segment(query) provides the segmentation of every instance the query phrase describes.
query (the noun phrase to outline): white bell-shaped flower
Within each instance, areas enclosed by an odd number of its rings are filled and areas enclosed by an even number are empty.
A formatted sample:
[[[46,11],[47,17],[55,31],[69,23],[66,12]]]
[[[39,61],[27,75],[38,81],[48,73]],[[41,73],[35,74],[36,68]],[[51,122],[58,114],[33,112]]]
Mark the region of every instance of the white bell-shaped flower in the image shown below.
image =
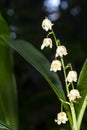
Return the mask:
[[[57,114],[57,119],[55,119],[55,121],[59,126],[61,123],[65,124],[67,122],[65,121],[69,121],[68,120],[67,116],[65,112],[61,112]]]
[[[52,47],[52,42],[51,38],[45,38],[43,41],[42,46],[41,44],[41,49],[44,49],[44,47],[48,47],[48,45],[51,49]]]
[[[68,54],[66,49],[65,46],[58,46],[56,50],[56,55],[54,56],[58,57],[58,56],[62,57],[63,55],[67,55]]]
[[[72,102],[76,102],[76,98],[77,99],[81,98],[79,91],[77,89],[73,89],[69,92],[68,96],[70,101]]]
[[[58,72],[56,71],[59,70],[60,72],[61,68],[61,62],[58,60],[53,60],[51,64],[50,71]]]
[[[67,76],[66,81],[70,82],[70,83],[74,81],[75,83],[77,80],[77,72],[75,71],[69,71],[68,75]]]
[[[45,31],[52,30],[52,26],[53,26],[52,22],[47,18],[45,18],[42,22],[42,27]]]

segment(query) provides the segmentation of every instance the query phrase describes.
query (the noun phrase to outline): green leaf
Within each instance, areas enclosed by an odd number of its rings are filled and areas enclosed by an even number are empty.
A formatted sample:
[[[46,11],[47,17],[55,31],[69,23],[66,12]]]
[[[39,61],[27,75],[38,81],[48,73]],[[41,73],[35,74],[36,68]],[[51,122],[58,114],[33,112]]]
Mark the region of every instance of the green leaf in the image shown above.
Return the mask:
[[[63,91],[62,86],[57,74],[53,72],[50,72],[50,64],[47,59],[42,55],[44,54],[42,54],[30,44],[28,42],[21,40],[11,40],[7,42],[6,40],[6,42],[13,48],[22,56],[39,71],[44,77],[48,82],[58,97],[64,100],[65,100],[65,96]]]
[[[13,72],[13,59],[11,51],[9,45],[8,45],[3,41],[0,39],[0,121],[6,124],[7,125],[8,125],[15,129],[18,129],[18,125],[17,108],[17,100],[16,102],[17,98],[16,87],[15,80]],[[10,39],[10,34],[8,26],[4,19],[3,19],[1,15],[0,16],[0,36],[4,37],[5,38]],[[0,122],[0,128],[4,127],[6,126],[2,126]]]
[[[62,87],[62,86],[57,74],[55,72],[51,72],[50,69],[50,64],[49,62],[42,53],[39,52],[34,46],[27,42],[22,40],[13,40],[7,41],[6,39],[0,38],[2,39],[7,43],[14,49],[28,62],[41,73],[50,85],[58,97],[58,98],[66,101],[65,95],[63,90]],[[64,107],[69,118],[70,124],[71,125],[72,125],[72,121],[71,114],[69,108],[67,104],[64,104]]]
[[[10,33],[9,28],[6,22],[1,15],[0,13],[0,35],[4,37],[5,38],[10,39]]]
[[[78,121],[77,119],[78,125],[78,130],[80,127],[83,116],[85,110],[87,105],[87,59],[84,64],[80,73],[79,79],[78,80],[77,89],[79,90],[81,97],[81,99],[79,99],[78,103],[75,105],[77,117]]]
[[[13,128],[7,125],[2,122],[0,122],[0,127],[1,129],[14,130]]]
[[[17,118],[17,104],[16,97],[17,99],[16,89],[15,78],[14,80],[13,70],[12,65],[13,67],[12,54],[8,45],[7,45],[2,41],[0,39],[0,120],[14,128],[17,129],[18,125],[17,127],[18,123]]]

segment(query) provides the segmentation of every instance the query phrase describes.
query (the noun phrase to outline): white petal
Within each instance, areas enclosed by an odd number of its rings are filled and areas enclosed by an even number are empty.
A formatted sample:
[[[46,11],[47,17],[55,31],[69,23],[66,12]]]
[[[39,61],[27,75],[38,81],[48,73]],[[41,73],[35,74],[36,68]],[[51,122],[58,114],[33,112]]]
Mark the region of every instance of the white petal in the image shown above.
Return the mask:
[[[42,44],[41,46],[41,50],[44,49],[44,45]]]
[[[70,83],[74,81],[75,83],[77,80],[77,72],[75,71],[69,71],[68,75],[67,76],[66,81],[70,82]]]
[[[69,92],[68,96],[70,101],[75,102],[77,101],[75,100],[81,98],[79,91],[77,89],[73,89]]]
[[[47,18],[45,18],[42,22],[42,27],[45,31],[52,30],[52,26],[53,26],[52,22]]]
[[[41,49],[45,48],[43,47],[48,47],[48,45],[51,49],[52,47],[52,42],[51,38],[44,38],[42,45],[41,44]]]
[[[58,46],[56,50],[56,55],[54,56],[58,57],[58,56],[62,57],[63,55],[67,55],[68,54],[66,49],[65,46]]]
[[[56,72],[58,69],[60,72],[61,68],[61,62],[58,60],[53,60],[51,64],[50,71],[52,71]]]

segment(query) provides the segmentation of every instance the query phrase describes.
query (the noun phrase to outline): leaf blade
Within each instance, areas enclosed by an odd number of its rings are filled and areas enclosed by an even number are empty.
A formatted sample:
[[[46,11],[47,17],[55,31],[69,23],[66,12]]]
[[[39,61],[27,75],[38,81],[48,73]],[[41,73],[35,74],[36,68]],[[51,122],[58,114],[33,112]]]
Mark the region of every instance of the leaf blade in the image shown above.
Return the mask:
[[[41,73],[50,85],[51,87],[54,91],[58,97],[59,98],[65,101],[66,101],[65,93],[64,92],[62,88],[62,86],[57,74],[55,73],[50,71],[50,64],[47,59],[46,59],[42,53],[41,53],[36,49],[29,43],[25,41],[21,40],[13,40],[7,41],[7,40],[2,38],[1,36],[0,38],[2,39],[8,44],[15,50],[27,61],[31,64],[34,65],[32,66]],[[72,121],[71,114],[69,108],[67,104],[64,104],[64,109],[65,109],[67,114],[69,118],[70,124],[72,127]]]
[[[14,129],[6,124],[5,124],[2,122],[0,122],[0,127],[1,129],[14,130]]]
[[[87,58],[84,64],[80,73],[79,80],[78,78],[77,88],[79,91],[82,98],[80,99],[79,100],[78,104],[75,105],[77,118],[78,126],[79,129],[80,127],[83,116],[84,113],[87,105]]]
[[[7,125],[8,124],[10,129],[10,126],[14,128],[14,129],[18,129],[18,125],[17,108],[17,100],[16,85],[14,76],[13,71],[13,59],[11,51],[9,45],[7,45],[1,38],[0,41],[0,121],[1,121]],[[4,37],[5,38],[10,39],[10,33],[9,28],[6,22],[1,15],[0,13],[0,36]],[[1,126],[0,124],[0,127],[4,127],[6,126]]]
[[[0,39],[0,120],[4,122],[4,123],[9,125],[16,129],[17,129],[18,125],[17,116],[17,98],[16,100],[17,96],[16,87],[14,75],[12,71],[12,68],[13,64],[11,51],[9,47],[10,46],[6,46],[5,43],[3,43]]]
[[[30,44],[28,42],[21,40],[11,40],[7,42],[12,48],[13,48],[23,57],[38,70],[45,78],[51,86],[54,91],[58,97],[64,100],[65,100],[65,96],[63,91],[61,83],[56,73],[52,72],[49,71],[50,65],[50,64],[46,58],[38,51]]]

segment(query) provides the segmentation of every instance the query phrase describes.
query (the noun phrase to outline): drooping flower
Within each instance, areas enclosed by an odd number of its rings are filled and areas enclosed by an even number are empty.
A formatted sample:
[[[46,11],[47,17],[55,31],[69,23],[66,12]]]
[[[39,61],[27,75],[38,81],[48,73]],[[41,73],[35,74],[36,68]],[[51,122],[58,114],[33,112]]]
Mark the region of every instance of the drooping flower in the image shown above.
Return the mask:
[[[61,112],[57,114],[57,119],[55,119],[55,121],[59,126],[61,123],[65,124],[67,122],[65,121],[69,121],[68,120],[67,116],[65,112]]]
[[[58,60],[53,60],[51,64],[50,71],[52,71],[56,72],[58,69],[60,72],[61,68],[61,62]]]
[[[75,83],[77,80],[77,72],[75,71],[69,71],[68,75],[67,76],[66,81],[70,82],[70,83],[74,81]]]
[[[51,38],[45,38],[43,41],[42,46],[41,44],[41,49],[44,49],[44,47],[48,47],[48,45],[51,49],[52,47],[52,42]]]
[[[47,18],[45,18],[42,22],[42,27],[45,31],[52,30],[52,26],[53,26],[52,22]]]
[[[56,55],[54,56],[58,57],[58,56],[62,57],[63,55],[67,55],[68,54],[66,49],[65,46],[58,46],[56,50]]]
[[[76,102],[76,98],[77,99],[81,98],[79,91],[77,89],[73,89],[69,92],[68,96],[70,101],[72,102]]]

